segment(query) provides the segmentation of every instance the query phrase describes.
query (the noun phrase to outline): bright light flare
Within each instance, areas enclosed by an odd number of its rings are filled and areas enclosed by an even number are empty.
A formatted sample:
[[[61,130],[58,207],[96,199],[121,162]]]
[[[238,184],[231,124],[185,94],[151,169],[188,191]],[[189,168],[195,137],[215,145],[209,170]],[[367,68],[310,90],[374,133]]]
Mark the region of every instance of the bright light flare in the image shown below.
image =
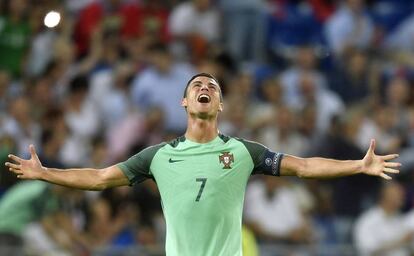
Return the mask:
[[[53,11],[51,11],[47,13],[44,19],[44,25],[49,28],[53,28],[57,26],[59,23],[61,19],[61,16],[59,12]]]

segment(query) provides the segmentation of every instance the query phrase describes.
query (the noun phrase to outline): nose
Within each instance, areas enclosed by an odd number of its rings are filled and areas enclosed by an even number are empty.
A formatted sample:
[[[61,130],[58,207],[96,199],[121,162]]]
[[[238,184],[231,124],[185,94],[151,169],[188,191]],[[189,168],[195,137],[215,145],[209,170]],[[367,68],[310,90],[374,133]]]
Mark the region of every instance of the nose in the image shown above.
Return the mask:
[[[202,92],[204,90],[209,91],[209,89],[208,85],[204,84],[202,84],[201,89]]]

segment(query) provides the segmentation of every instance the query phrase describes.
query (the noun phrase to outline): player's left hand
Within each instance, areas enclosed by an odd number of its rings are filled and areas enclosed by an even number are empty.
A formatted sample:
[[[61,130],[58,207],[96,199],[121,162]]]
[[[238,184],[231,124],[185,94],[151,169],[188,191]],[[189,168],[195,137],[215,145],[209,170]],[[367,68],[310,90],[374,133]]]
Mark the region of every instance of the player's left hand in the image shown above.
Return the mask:
[[[387,180],[393,179],[388,174],[392,173],[395,174],[399,173],[399,169],[395,169],[401,166],[401,163],[397,162],[388,162],[398,157],[398,154],[380,155],[376,155],[374,151],[375,149],[375,143],[376,145],[375,139],[372,139],[368,150],[365,156],[362,161],[362,173],[369,175],[375,176],[379,176]]]

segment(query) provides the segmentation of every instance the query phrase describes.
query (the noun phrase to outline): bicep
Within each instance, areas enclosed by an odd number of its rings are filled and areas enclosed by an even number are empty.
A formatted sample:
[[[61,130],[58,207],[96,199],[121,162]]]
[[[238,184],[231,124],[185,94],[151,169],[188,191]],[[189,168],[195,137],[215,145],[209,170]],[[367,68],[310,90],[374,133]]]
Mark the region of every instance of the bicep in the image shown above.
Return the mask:
[[[306,160],[303,158],[298,157],[290,155],[285,155],[282,160],[281,162],[280,171],[280,175],[283,176],[301,176],[302,170],[306,169]]]
[[[128,178],[124,173],[117,165],[112,165],[114,166],[111,166],[101,170],[101,176],[102,180],[105,185],[106,188],[129,185],[130,183],[129,179]]]

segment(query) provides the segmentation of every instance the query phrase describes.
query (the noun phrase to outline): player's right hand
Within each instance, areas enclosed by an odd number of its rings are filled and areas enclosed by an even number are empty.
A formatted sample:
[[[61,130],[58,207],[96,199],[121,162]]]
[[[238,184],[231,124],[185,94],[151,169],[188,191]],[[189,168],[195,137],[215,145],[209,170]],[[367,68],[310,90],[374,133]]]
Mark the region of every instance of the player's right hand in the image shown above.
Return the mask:
[[[32,157],[28,160],[23,159],[12,154],[8,155],[9,159],[13,161],[14,162],[6,162],[5,165],[10,168],[9,169],[9,170],[17,175],[17,178],[22,179],[40,179],[42,173],[45,168],[42,166],[37,154],[34,146],[30,144],[29,148],[31,156]]]

